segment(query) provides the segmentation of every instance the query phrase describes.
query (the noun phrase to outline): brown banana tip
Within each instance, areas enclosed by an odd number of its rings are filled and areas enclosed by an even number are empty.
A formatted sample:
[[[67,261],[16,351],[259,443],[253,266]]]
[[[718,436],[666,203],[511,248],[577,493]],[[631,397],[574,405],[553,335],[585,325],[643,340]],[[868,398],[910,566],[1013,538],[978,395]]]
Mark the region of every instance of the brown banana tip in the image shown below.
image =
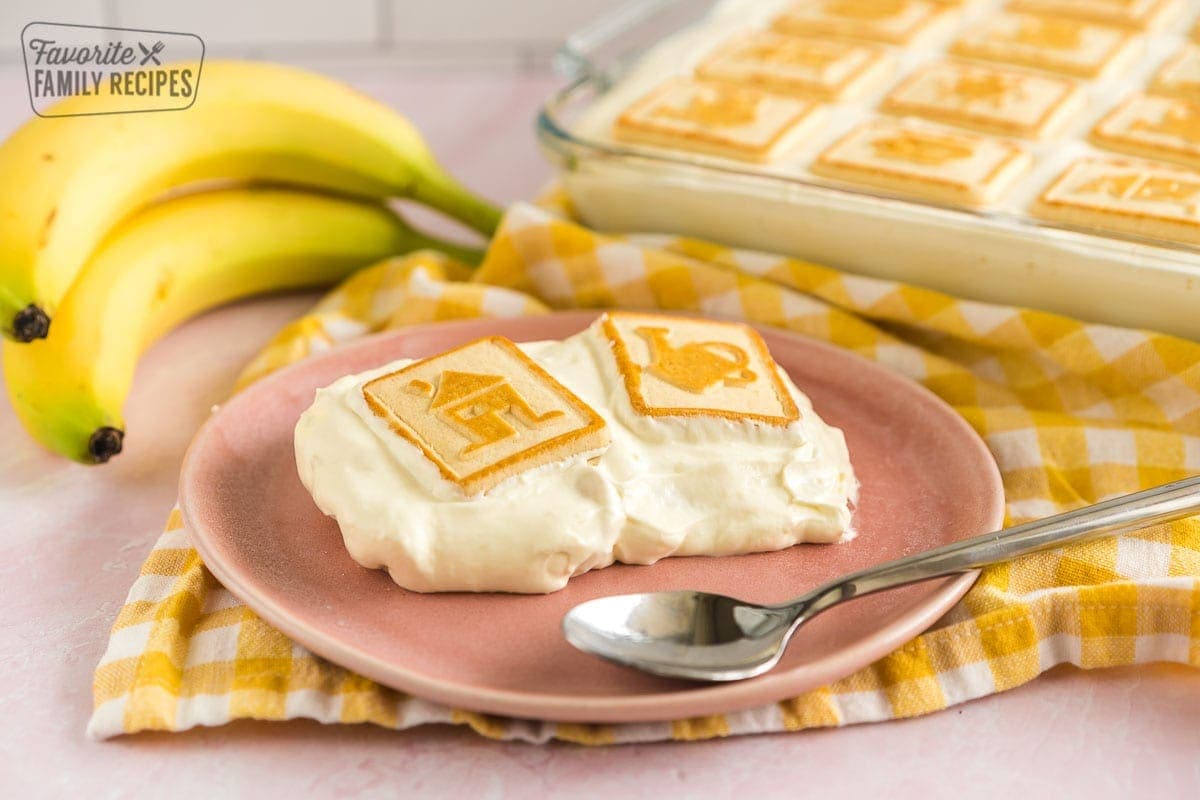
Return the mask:
[[[112,457],[120,453],[122,449],[124,433],[121,429],[105,426],[97,429],[91,436],[88,443],[88,451],[95,463],[105,463]]]
[[[20,311],[14,316],[12,324],[14,336],[20,341],[27,343],[47,336],[50,324],[50,317],[38,305],[30,304]]]

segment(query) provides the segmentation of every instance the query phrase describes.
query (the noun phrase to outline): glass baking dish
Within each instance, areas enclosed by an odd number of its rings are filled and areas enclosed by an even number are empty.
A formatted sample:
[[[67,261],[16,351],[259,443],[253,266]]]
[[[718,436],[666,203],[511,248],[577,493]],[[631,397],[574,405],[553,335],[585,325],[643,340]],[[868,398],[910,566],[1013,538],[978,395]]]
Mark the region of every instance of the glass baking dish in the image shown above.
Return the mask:
[[[570,37],[558,54],[556,67],[570,82],[545,102],[537,119],[538,138],[582,220],[601,231],[670,233],[718,241],[726,245],[782,253],[852,272],[925,286],[965,298],[1049,310],[1097,322],[1152,329],[1200,340],[1200,247],[1044,221],[1013,210],[974,210],[823,182],[799,176],[764,173],[753,165],[621,144],[578,133],[577,122],[602,101],[653,45],[702,22],[718,4],[693,0],[648,0],[625,5]]]

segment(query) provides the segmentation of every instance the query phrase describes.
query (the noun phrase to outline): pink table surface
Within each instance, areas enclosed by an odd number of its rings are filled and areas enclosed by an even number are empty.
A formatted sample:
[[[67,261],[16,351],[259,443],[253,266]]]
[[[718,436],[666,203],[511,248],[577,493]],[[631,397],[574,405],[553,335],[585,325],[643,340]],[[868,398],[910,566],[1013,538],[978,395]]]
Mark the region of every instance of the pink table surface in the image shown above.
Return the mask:
[[[4,518],[0,549],[0,797],[121,797],[422,796],[497,797],[606,796],[623,798],[692,796],[975,797],[1031,798],[1186,797],[1200,792],[1200,674],[1183,667],[1159,666],[1088,673],[1062,667],[1021,688],[920,719],[870,726],[687,744],[670,743],[595,749],[490,742],[458,728],[432,727],[397,733],[366,726],[242,722],[222,728],[90,742],[82,733],[91,707],[91,673],[105,646],[108,629],[173,500],[177,468],[187,442],[210,408],[227,394],[238,369],[278,327],[313,300],[309,295],[246,302],[196,319],[155,346],[140,369],[128,409],[128,451],[103,469],[74,465],[45,454],[24,437],[6,400],[0,401],[0,511]],[[552,78],[535,76],[407,75],[347,68],[339,74],[413,115],[445,162],[470,184],[499,200],[528,197],[550,176],[534,145],[530,119],[539,98],[555,84]],[[0,135],[6,135],[28,115],[22,74],[0,70]]]

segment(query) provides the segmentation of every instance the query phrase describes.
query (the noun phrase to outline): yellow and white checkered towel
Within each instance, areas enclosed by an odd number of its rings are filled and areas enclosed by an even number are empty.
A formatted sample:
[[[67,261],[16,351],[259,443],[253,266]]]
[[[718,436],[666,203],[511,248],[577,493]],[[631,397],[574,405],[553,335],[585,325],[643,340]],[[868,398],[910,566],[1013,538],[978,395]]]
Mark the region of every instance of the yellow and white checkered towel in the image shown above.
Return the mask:
[[[434,253],[420,253],[378,264],[355,275],[277,337],[245,373],[247,381],[333,344],[381,329],[434,320],[543,313],[549,308],[622,306],[697,311],[778,326],[849,348],[925,385],[958,410],[988,443],[1003,473],[1010,522],[1032,519],[1200,472],[1200,345],[1162,335],[1085,324],[1051,314],[972,303],[895,283],[852,276],[804,262],[669,237],[604,237],[529,205],[510,210],[476,274]],[[143,730],[178,730],[240,718],[370,722],[399,729],[432,722],[465,723],[486,736],[540,741],[555,738],[590,744],[708,737],[876,721],[922,714],[1022,684],[1059,663],[1091,668],[1164,660],[1200,666],[1200,518],[1039,554],[987,569],[970,593],[933,629],[863,670],[822,689],[761,709],[660,724],[584,725],[504,719],[440,706],[381,687],[311,654],[271,628],[216,583],[201,563],[175,511],[114,624],[109,647],[96,671],[91,735],[100,738]]]

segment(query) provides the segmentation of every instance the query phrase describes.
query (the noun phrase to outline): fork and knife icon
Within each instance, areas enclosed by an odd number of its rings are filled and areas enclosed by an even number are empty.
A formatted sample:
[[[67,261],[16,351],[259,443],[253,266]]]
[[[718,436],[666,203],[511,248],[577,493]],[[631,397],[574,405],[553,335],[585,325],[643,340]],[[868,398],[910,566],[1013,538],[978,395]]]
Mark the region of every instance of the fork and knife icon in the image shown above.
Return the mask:
[[[151,61],[156,65],[162,66],[157,56],[165,48],[165,44],[160,40],[155,43],[151,49],[139,41],[138,46],[144,56],[140,62],[139,66],[144,66]]]

